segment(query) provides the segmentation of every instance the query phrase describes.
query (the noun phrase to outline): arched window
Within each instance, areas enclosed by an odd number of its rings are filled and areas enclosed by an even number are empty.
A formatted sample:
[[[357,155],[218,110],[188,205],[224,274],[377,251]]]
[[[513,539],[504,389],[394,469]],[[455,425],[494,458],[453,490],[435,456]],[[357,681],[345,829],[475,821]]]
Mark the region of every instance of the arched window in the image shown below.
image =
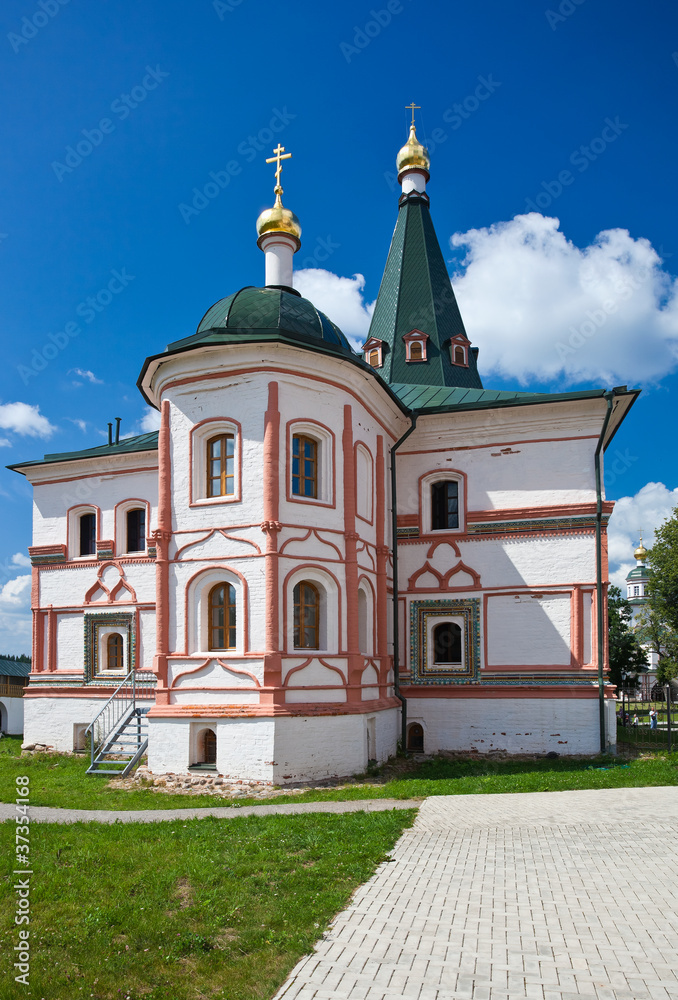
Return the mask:
[[[318,443],[313,439],[304,435],[294,435],[292,443],[292,494],[305,497],[318,498]]]
[[[418,723],[411,723],[407,729],[407,750],[417,753],[423,753],[424,749],[424,734],[423,727]]]
[[[431,526],[433,530],[441,530],[459,527],[458,490],[458,480],[448,480],[434,483],[431,488]]]
[[[380,363],[379,353],[379,349],[372,349],[369,353],[368,359],[368,363],[373,367],[378,367]]]
[[[107,656],[106,661],[107,669],[112,670],[122,670],[124,665],[123,658],[123,641],[122,636],[118,633],[111,633],[107,638]]]
[[[135,508],[127,511],[126,517],[127,539],[127,552],[140,552],[145,551],[146,546],[145,541],[146,534],[145,519],[145,510],[142,508]]]
[[[304,581],[296,585],[293,592],[294,606],[294,636],[293,640],[294,648],[309,649],[319,649],[320,597],[317,587],[310,582]]]
[[[235,491],[235,438],[233,434],[220,434],[207,441],[207,497],[213,497],[233,495]]]
[[[461,663],[461,627],[454,622],[446,622],[435,626],[433,632],[434,660],[435,664],[456,663]]]
[[[367,605],[367,597],[364,589],[359,589],[358,594],[358,612],[359,634],[359,648],[361,653],[369,655],[368,644],[368,633],[367,616],[368,612]]]
[[[233,585],[226,583],[219,583],[210,590],[208,602],[209,640],[209,650],[227,650],[236,648],[236,604],[235,589]]]
[[[410,356],[409,360],[414,361],[419,361],[423,359],[423,355],[422,344],[418,341],[413,341],[410,346]]]
[[[462,347],[457,346],[454,352],[454,356],[455,364],[464,365],[465,361],[464,351]]]
[[[80,556],[92,555],[96,554],[96,515],[92,513],[85,513],[79,517],[79,552]]]

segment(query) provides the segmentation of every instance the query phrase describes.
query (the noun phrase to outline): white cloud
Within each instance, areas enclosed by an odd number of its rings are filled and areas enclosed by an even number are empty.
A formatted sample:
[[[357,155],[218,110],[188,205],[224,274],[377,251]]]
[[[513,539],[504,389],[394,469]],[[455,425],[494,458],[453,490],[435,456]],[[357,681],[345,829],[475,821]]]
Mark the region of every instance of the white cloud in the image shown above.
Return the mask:
[[[160,412],[157,410],[149,406],[141,419],[139,423],[140,433],[148,433],[154,431],[159,430],[160,426]]]
[[[366,337],[375,303],[364,303],[362,294],[365,284],[365,278],[360,274],[356,274],[352,278],[342,277],[323,269],[303,269],[294,273],[294,287],[339,327],[355,348],[359,351]]]
[[[104,384],[103,380],[97,378],[93,372],[89,370],[84,370],[80,368],[76,368],[69,370],[68,374],[75,374],[93,384],[100,385]]]
[[[17,551],[11,558],[11,563],[16,566],[26,567],[30,567],[31,563],[30,558],[23,553]]]
[[[0,428],[13,431],[19,434],[33,437],[48,438],[56,429],[47,418],[40,414],[39,407],[20,402],[0,404]]]
[[[31,575],[24,575],[11,580],[4,584],[0,590],[0,605],[4,605],[12,607],[23,607],[30,598],[31,580]]]
[[[5,438],[0,438],[0,447],[11,447],[11,442],[9,439]]]
[[[84,433],[87,431],[88,424],[85,420],[78,418],[66,418],[75,425]]]
[[[460,270],[453,283],[469,337],[481,349],[480,362],[484,376],[493,371],[526,385],[530,379],[547,380],[562,377],[569,382],[589,380],[611,383],[657,380],[678,364],[678,281],[663,270],[661,259],[646,238],[633,239],[625,229],[601,231],[589,246],[578,248],[559,230],[559,220],[531,213],[484,228],[454,234],[450,241],[453,248],[467,248]]]
[[[654,540],[655,529],[671,516],[674,508],[678,507],[678,488],[670,490],[662,483],[649,482],[633,497],[623,497],[617,501],[608,526],[608,539],[611,582],[625,591],[625,578],[636,563],[632,554],[638,544],[639,530],[642,529],[643,541],[646,548],[650,548]]]

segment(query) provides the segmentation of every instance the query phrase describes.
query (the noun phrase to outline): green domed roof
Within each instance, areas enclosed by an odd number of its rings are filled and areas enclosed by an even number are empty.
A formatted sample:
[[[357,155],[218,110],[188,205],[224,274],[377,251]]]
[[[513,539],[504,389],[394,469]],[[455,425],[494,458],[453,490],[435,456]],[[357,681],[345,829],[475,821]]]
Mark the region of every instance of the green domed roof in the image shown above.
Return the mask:
[[[342,331],[309,301],[292,290],[270,287],[261,288],[249,286],[218,301],[203,316],[195,335],[168,345],[169,351],[203,343],[227,343],[232,339],[240,343],[247,340],[277,339],[282,338],[300,341],[311,347],[315,346],[332,352],[347,353],[355,359],[356,355]]]

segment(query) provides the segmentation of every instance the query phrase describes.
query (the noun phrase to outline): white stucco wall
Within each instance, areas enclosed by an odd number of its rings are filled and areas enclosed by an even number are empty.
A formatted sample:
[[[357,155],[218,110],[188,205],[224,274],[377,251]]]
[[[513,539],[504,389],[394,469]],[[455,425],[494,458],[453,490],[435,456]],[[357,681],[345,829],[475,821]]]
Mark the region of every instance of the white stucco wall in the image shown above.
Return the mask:
[[[469,750],[484,753],[500,751],[511,753],[544,753],[554,751],[560,754],[594,754],[600,751],[599,713],[598,699],[566,698],[481,698],[420,699],[408,698],[408,723],[418,722],[424,727],[424,747],[427,754],[442,750],[453,751]]]
[[[24,699],[20,697],[0,697],[0,704],[3,708],[2,715],[1,730],[8,735],[19,735],[23,732],[24,720],[24,716],[23,707]]]

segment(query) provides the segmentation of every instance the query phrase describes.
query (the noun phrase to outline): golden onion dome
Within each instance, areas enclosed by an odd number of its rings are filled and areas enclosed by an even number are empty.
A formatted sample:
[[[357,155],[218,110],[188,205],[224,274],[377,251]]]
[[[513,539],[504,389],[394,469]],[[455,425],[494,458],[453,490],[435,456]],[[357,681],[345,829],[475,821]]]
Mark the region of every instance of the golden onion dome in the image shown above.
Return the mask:
[[[643,546],[642,541],[638,548],[635,549],[634,554],[634,558],[638,561],[644,562],[646,558],[648,553],[644,546]]]
[[[262,212],[257,219],[256,227],[259,238],[268,233],[285,233],[292,236],[299,241],[302,230],[298,219],[294,213],[283,206],[280,192],[276,192],[276,199],[273,207]]]
[[[417,139],[414,123],[410,128],[410,134],[407,142],[400,150],[397,155],[396,164],[399,176],[405,170],[418,168],[428,173],[430,166],[430,158],[426,149]]]

